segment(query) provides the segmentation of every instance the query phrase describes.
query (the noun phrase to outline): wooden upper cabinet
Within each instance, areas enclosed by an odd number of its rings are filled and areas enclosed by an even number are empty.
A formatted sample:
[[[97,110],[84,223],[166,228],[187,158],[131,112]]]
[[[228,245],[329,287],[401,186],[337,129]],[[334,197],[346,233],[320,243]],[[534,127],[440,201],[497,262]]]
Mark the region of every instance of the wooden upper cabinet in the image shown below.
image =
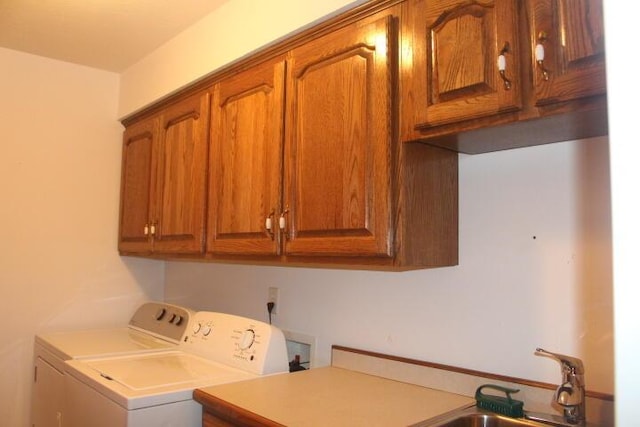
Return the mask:
[[[151,256],[311,265],[327,265],[401,270],[457,264],[458,184],[457,153],[428,145],[400,143],[400,104],[410,103],[410,96],[400,98],[399,91],[411,83],[399,79],[401,59],[400,30],[406,28],[405,12],[414,17],[406,1],[371,1],[266,50],[218,72],[125,122],[119,252]],[[486,32],[503,16],[487,5],[461,10],[443,20],[444,10],[433,14],[445,39],[451,20]],[[483,96],[497,96],[500,81],[487,73],[483,75],[485,86],[466,80],[454,90],[446,83],[437,97],[453,104],[456,95],[470,94],[465,87],[486,91]],[[450,61],[444,47],[441,62]],[[426,3],[418,2],[421,13],[427,10]],[[426,61],[422,89],[426,91]],[[468,73],[477,80],[477,72]]]
[[[219,82],[215,85],[212,108],[207,252],[221,254],[266,255],[279,253],[279,242],[277,230],[278,216],[281,210],[282,156],[283,137],[285,64],[283,59],[261,64]]]
[[[404,269],[457,264],[457,152],[473,154],[607,134],[602,0],[376,0],[367,2],[226,67],[125,122],[119,249],[121,253],[163,255],[195,254],[208,259],[233,259],[376,266]]]
[[[394,135],[392,115],[395,96],[392,83],[396,77],[396,32],[393,18],[387,15],[380,18],[363,20],[311,41],[293,50],[287,68],[287,96],[284,164],[285,174],[284,187],[285,253],[291,255],[392,256],[390,195],[391,175],[390,152]]]
[[[409,48],[412,53],[409,87],[413,104],[414,125],[418,127],[429,127],[453,123],[520,109],[521,101],[519,74],[519,49],[516,6],[513,0],[462,1],[458,0],[431,1],[427,0],[411,0],[408,10],[408,30]],[[502,54],[504,69],[501,74],[498,62]]]
[[[206,204],[208,140],[210,109],[210,96],[208,91],[191,96],[167,108],[162,115],[161,130],[161,138],[157,154],[158,170],[157,175],[156,208],[151,221],[156,224],[154,239],[154,252],[163,253],[200,253],[204,251],[205,233],[205,210]]]
[[[203,252],[205,235],[205,214],[209,111],[209,93],[200,93],[170,106],[156,115],[131,124],[124,132],[119,250],[123,253],[141,254],[148,253],[174,254]]]
[[[401,139],[405,141],[417,140],[459,152],[473,154],[606,135],[607,129],[604,37],[602,0],[407,0],[402,28],[401,83]]]
[[[159,129],[159,117],[154,117],[136,123],[125,130],[123,140],[120,217],[119,232],[119,250],[125,252],[135,252],[139,253],[152,252],[152,243],[150,233],[150,217],[154,179],[153,152],[158,143]]]
[[[533,48],[533,62],[536,69],[534,79],[536,103],[539,106],[602,94],[606,92],[603,10],[602,0],[532,0],[530,11],[532,22],[531,41]]]

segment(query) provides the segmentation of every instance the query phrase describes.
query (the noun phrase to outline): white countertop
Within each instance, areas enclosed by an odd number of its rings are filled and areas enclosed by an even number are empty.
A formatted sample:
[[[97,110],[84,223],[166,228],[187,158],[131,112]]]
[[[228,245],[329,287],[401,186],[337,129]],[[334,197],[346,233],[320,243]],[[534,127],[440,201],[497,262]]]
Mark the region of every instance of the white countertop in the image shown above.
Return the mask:
[[[293,373],[270,376],[247,381],[202,388],[196,399],[215,413],[215,407],[222,405],[226,411],[234,407],[243,409],[273,422],[288,426],[406,426],[475,404],[474,400],[469,397],[334,367],[326,367]]]

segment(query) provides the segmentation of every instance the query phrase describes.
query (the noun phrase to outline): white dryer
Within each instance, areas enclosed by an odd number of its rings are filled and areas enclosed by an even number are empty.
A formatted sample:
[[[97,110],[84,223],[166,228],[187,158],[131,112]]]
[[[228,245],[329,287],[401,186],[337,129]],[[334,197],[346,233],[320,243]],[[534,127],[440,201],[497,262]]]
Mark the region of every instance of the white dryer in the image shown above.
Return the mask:
[[[178,427],[200,427],[202,423],[202,406],[193,400],[193,392],[196,388],[251,379],[261,376],[289,372],[286,343],[283,333],[277,328],[263,322],[229,314],[210,312],[199,312],[194,315],[193,326],[176,350],[156,353],[72,360],[65,362],[65,427],[145,427],[149,426]]]
[[[63,425],[64,383],[64,364],[65,360],[132,354],[143,354],[170,350],[176,348],[186,332],[190,330],[190,323],[194,312],[186,308],[160,302],[147,302],[140,306],[126,325],[116,328],[56,332],[36,335],[34,346],[34,381],[32,391],[32,426],[37,427],[59,427]]]

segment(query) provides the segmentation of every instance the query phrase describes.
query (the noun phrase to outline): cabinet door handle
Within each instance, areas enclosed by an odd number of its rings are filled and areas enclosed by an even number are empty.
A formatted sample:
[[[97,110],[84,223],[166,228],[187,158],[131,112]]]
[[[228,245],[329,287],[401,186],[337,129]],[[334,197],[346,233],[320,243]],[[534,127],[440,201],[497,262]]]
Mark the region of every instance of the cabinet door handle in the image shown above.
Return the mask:
[[[156,232],[156,223],[151,223],[150,228],[150,232],[151,236],[155,236]]]
[[[274,240],[273,225],[273,215],[274,217],[276,211],[272,210],[265,220],[265,231],[268,236],[271,240]]]
[[[546,32],[542,31],[538,35],[538,42],[535,47],[535,57],[536,63],[542,74],[543,80],[548,81],[550,72],[546,69],[544,64],[545,54],[545,49],[543,43],[547,40],[547,36]]]
[[[510,90],[512,86],[511,82],[506,76],[506,53],[510,52],[510,47],[509,42],[505,42],[505,43],[499,54],[497,64],[500,76],[502,78],[505,90]]]
[[[149,224],[145,224],[143,231],[145,236],[148,236],[150,231],[150,229]]]
[[[286,216],[289,212],[289,209],[285,209],[280,215],[279,220],[279,228],[284,235],[286,239],[289,239],[289,235],[287,231],[286,232],[286,227],[287,223]]]

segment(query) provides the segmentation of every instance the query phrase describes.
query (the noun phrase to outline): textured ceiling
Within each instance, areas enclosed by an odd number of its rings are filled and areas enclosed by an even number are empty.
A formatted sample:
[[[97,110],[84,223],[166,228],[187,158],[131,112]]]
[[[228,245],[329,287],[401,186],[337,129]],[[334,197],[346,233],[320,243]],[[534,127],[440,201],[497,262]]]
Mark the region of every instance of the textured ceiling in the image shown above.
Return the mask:
[[[228,0],[0,0],[0,47],[16,50],[110,71],[121,72],[212,11]]]

